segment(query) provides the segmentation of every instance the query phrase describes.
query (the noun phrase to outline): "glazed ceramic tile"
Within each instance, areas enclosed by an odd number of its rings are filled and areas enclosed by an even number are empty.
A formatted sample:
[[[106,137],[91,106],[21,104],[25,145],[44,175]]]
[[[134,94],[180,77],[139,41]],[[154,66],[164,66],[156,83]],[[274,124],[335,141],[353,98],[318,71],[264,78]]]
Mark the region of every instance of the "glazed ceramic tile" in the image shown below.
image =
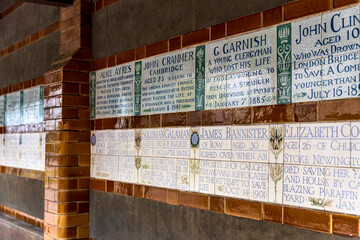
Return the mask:
[[[231,57],[231,64],[230,62],[226,64],[226,73],[229,74],[241,72],[250,72],[257,69],[265,69],[273,67],[276,65],[276,28],[269,28],[261,31],[245,34],[232,38],[228,39],[226,43],[219,47],[217,51],[221,51],[227,55]]]
[[[92,117],[97,118],[103,118],[121,116],[132,116],[134,112],[134,63],[129,63],[102,70],[97,71],[95,74],[91,74],[91,78],[92,83],[96,89],[96,95],[91,98],[95,98],[91,105],[95,104],[94,109],[94,113]]]
[[[299,164],[302,158],[300,155],[300,138],[299,134],[300,128],[300,124],[285,124],[284,127],[284,163],[287,164]]]
[[[258,163],[250,163],[250,198],[251,200],[262,201],[267,202],[268,200],[269,185],[268,164]]]
[[[201,160],[200,163],[199,183],[199,192],[201,193],[210,194],[214,194],[215,188],[215,177],[216,161],[209,161]],[[192,171],[192,169],[189,170]]]
[[[347,53],[352,52],[357,50],[356,47],[359,42],[359,28],[360,10],[359,6],[355,6],[346,9],[342,9],[338,11],[333,11],[328,13],[322,14],[322,28],[320,29],[325,29],[327,31],[322,31],[322,37],[321,42],[318,42],[318,45],[322,46],[322,52],[327,55],[332,54]]]
[[[225,75],[221,76],[219,76],[205,79],[205,109],[213,109],[226,108],[227,106],[227,89],[228,91],[227,76]]]
[[[5,96],[3,95],[1,96],[0,97],[0,127],[6,126],[5,125]]]
[[[224,161],[225,160],[230,161],[232,157],[231,146],[231,126],[221,126],[217,127],[200,127],[200,145],[199,149],[200,153],[200,160],[220,160]]]
[[[269,125],[269,162],[272,163],[283,163],[284,155],[284,125],[282,124],[276,124],[278,125],[272,124],[274,125]]]
[[[153,177],[152,185],[154,186],[168,188],[176,189],[177,185],[176,161],[175,159],[169,158],[153,158],[152,165],[152,175],[153,173],[152,179]]]
[[[176,169],[177,169],[176,174],[177,172],[177,188],[178,190],[189,191],[197,191],[194,185],[190,186],[190,161],[192,160],[186,159],[178,159],[176,160],[177,164]],[[198,178],[197,174],[195,173],[194,175],[192,172],[192,177]],[[194,183],[197,182],[193,180],[192,182]]]
[[[327,123],[305,124],[300,124],[300,155],[303,163],[309,165],[327,166],[346,167],[350,167],[350,122],[341,122],[339,123]]]
[[[160,128],[158,129],[142,129],[141,132],[141,147],[139,153],[142,156],[156,156],[161,157],[164,150],[164,143],[163,138],[165,133],[165,129]],[[137,135],[138,130],[135,130],[135,136]]]
[[[325,185],[325,167],[309,166],[285,165],[284,166],[283,204],[291,205],[308,208],[324,209],[324,206],[319,205],[318,202],[323,200],[325,195],[324,193]]]
[[[139,182],[137,183],[147,185],[152,185],[153,183],[153,158],[149,157],[141,157],[141,160],[135,159],[136,161],[140,161],[140,164],[138,163],[141,167],[139,173],[140,173]]]
[[[226,95],[227,107],[230,108],[241,107],[245,107],[250,105],[250,83],[249,85],[250,78],[247,73],[235,73],[233,74],[227,75],[227,91]]]
[[[242,162],[228,162],[218,161],[216,162],[215,181],[215,194],[217,195],[233,197],[238,198],[249,199],[250,195],[249,190],[250,192],[250,164]]]
[[[325,58],[314,58],[316,59],[311,58],[310,60],[302,61],[293,61],[292,80],[292,96],[293,102],[303,102],[320,101],[324,97],[322,94],[322,88],[323,84],[321,80],[327,74],[325,71],[323,66],[327,63]]]
[[[269,180],[269,184],[268,182],[269,190],[269,197],[268,201],[270,202],[279,203],[283,204],[283,192],[284,172],[284,165],[282,164],[270,164],[268,165],[269,173],[268,172]]]
[[[230,53],[229,55],[226,51],[224,52],[222,47],[227,46],[229,40],[225,39],[227,40],[223,40],[211,43],[206,45],[205,56],[205,76],[206,78],[210,78],[222,75],[225,75],[228,67],[234,64],[234,60]]]
[[[126,147],[127,151],[126,151],[128,156],[135,156],[136,153],[137,155],[137,149],[135,149],[136,143],[135,138],[135,134],[136,130],[132,129],[128,130],[126,130],[127,138],[128,139]]]
[[[232,126],[232,154],[233,156],[232,161],[250,162],[254,162],[269,163],[269,125],[254,125],[252,126]]]
[[[108,135],[108,131],[95,131],[92,136],[92,145],[95,140],[95,145],[93,145],[92,150],[98,155],[103,155],[107,154],[107,147],[108,141],[107,137]],[[94,135],[95,137],[95,138],[93,137]]]
[[[45,171],[45,167],[46,153],[46,133],[41,133],[40,136],[40,170]]]
[[[137,178],[136,180],[137,175],[136,174],[137,170],[135,164],[135,159],[134,157],[126,156],[119,156],[118,159],[119,164],[118,171],[118,180],[122,182],[135,183],[137,183]]]
[[[37,87],[31,88],[23,90],[23,124],[27,124],[38,123],[42,122],[43,108],[43,86],[39,86]]]
[[[91,154],[90,165],[90,177],[92,178],[94,178],[98,177],[96,176],[97,160],[96,162],[97,156],[95,154]]]
[[[35,170],[39,170],[40,166],[40,134],[38,133],[29,133],[27,134],[22,134],[21,136],[22,140],[21,147],[21,154],[22,168],[32,169]]]
[[[191,150],[190,141],[190,128],[165,128],[164,130],[164,134],[162,139],[163,143],[163,146],[162,153],[157,155],[158,156],[176,158],[187,158],[187,160],[190,156],[190,148]]]
[[[20,138],[20,134],[6,134],[5,137],[5,149],[6,147],[5,153],[6,165],[10,167],[20,167],[19,164],[21,160],[21,153]]]
[[[308,18],[298,21],[292,22],[291,25],[292,52],[292,62],[297,61],[302,61],[312,59],[319,58],[324,55],[321,51],[322,49],[321,44],[319,44],[319,40],[321,42],[323,30],[324,27],[322,23],[321,14],[316,16],[312,16]]]
[[[351,145],[350,156],[351,154],[351,167],[358,168],[360,167],[360,122],[351,122]]]
[[[249,72],[250,80],[250,105],[253,106],[271,105],[277,103],[277,85],[276,72],[272,69],[260,69]]]
[[[148,114],[172,112],[185,111],[189,111],[194,110],[195,98],[194,80],[195,76],[195,48],[178,51],[144,60],[142,62],[141,112],[143,115]]]
[[[359,55],[359,51],[343,54],[331,55],[327,56],[326,61],[326,65],[322,66],[325,74],[322,78],[322,100],[340,99],[356,97],[360,96],[359,77],[359,69],[360,64]]]
[[[359,200],[360,192],[360,169],[342,168],[325,168],[326,174],[325,199],[319,202],[319,204],[323,205],[327,211],[346,213],[350,214],[359,215],[360,209],[360,204]]]
[[[4,166],[6,165],[5,158],[5,143],[4,138],[5,138],[4,134],[0,134],[0,165]]]
[[[113,180],[118,179],[118,158],[117,156],[103,155],[97,155],[95,162],[96,163],[95,170],[95,174],[96,178],[106,179]]]
[[[6,107],[5,124],[8,126],[13,125],[17,125],[21,124],[21,108],[22,110],[21,103],[21,91],[9,94],[6,95]]]
[[[126,130],[113,130],[107,132],[107,154],[112,155],[122,155],[120,156],[128,155],[128,131]]]

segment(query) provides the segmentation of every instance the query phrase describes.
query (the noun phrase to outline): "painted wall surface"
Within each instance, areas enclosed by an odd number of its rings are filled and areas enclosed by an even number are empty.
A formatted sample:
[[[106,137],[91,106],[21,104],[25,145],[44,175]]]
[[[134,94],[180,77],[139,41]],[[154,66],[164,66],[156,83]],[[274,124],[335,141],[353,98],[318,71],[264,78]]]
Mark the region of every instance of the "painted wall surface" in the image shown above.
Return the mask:
[[[330,12],[278,26],[187,49],[153,57],[143,60],[113,67],[91,73],[91,92],[92,118],[101,118],[203,110],[252,106],[318,101],[360,97],[359,81],[360,65],[359,59],[360,11],[359,5],[338,11]]]

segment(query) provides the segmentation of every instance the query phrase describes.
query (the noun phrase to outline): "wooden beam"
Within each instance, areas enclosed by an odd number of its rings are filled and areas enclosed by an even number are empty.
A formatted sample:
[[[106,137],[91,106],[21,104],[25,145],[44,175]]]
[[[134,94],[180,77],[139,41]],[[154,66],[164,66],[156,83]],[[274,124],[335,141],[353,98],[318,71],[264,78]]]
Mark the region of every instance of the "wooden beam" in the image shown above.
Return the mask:
[[[73,4],[73,0],[22,0],[22,2],[28,2],[42,4],[55,6],[62,7],[67,7],[72,5]]]

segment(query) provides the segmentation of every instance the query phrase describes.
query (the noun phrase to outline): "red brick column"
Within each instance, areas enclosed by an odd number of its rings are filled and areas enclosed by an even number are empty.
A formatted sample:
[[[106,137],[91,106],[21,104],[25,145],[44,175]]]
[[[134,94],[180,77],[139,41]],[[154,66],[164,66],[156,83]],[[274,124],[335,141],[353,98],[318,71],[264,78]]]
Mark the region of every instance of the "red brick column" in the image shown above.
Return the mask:
[[[90,137],[89,90],[89,72],[91,68],[91,6],[88,1],[80,0],[74,0],[74,5],[70,7],[61,9],[60,33],[60,59],[52,64],[52,70],[45,74],[44,108],[44,120],[47,133],[46,144],[45,193],[44,239],[89,239],[89,188],[90,166],[90,146],[89,141]]]

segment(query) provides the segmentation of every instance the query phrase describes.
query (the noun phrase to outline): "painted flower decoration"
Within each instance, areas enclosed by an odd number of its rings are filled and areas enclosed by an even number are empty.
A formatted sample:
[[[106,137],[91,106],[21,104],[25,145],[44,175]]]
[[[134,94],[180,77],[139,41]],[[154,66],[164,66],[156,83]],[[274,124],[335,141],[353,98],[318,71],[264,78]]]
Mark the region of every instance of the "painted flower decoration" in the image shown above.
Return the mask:
[[[92,134],[91,139],[91,143],[94,147],[96,143],[96,138],[95,134]]]
[[[194,150],[194,148],[198,148],[199,147],[199,143],[200,139],[199,135],[195,130],[191,135],[190,141],[192,149],[193,148]]]

